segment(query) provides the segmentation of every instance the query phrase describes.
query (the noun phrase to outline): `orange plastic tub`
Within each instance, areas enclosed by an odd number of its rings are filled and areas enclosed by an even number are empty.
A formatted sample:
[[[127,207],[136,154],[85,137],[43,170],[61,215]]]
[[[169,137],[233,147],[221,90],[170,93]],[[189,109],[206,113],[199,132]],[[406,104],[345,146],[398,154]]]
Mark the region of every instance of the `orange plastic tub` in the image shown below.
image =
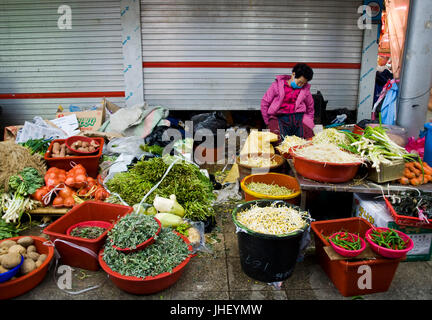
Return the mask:
[[[315,221],[311,223],[311,227],[314,233],[316,255],[320,265],[342,295],[347,297],[349,296],[362,295],[388,291],[400,261],[405,259],[392,259],[380,258],[368,260],[353,261],[347,260],[331,260],[323,248],[331,244],[324,238],[342,230],[357,234],[358,232],[360,237],[364,238],[366,231],[373,227],[368,221],[362,218],[355,217],[322,221]],[[367,271],[370,276],[370,283],[365,283],[364,278]]]
[[[48,271],[49,265],[53,258],[54,254],[54,247],[49,245],[44,244],[47,240],[41,237],[31,236],[33,239],[38,253],[47,255],[47,257],[40,267],[25,275],[17,277],[16,279],[10,280],[0,284],[0,299],[10,299],[21,295],[31,290],[39,284],[45,277]],[[13,240],[15,241],[23,237],[23,236],[18,237],[8,238],[9,240]]]
[[[109,230],[112,228],[112,224],[121,217],[132,212],[134,208],[127,206],[107,203],[99,201],[88,201],[73,207],[70,211],[45,228],[42,232],[48,235],[55,246],[60,255],[62,264],[84,269],[96,271],[100,269],[98,258],[99,251],[104,244]],[[95,239],[90,239],[74,237],[67,234],[68,229],[78,223],[86,221],[96,221],[111,222],[111,227],[106,229],[104,233],[99,237]]]
[[[54,142],[65,143],[66,139],[57,139],[52,141],[47,151],[44,156],[44,158],[48,165],[48,167],[54,167],[68,171],[73,168],[77,164],[81,164],[86,170],[88,175],[94,178],[96,178],[99,172],[99,161],[102,155],[104,140],[104,138],[92,138],[98,142],[100,146],[97,153],[90,155],[79,155],[75,156],[59,157],[55,158],[51,156],[51,152]]]
[[[259,199],[282,200],[290,203],[297,204],[300,193],[300,186],[296,178],[285,174],[277,173],[266,173],[262,174],[255,174],[247,176],[241,181],[241,188],[244,193],[244,197],[246,201],[258,200]],[[268,184],[276,184],[285,187],[289,189],[296,190],[292,194],[284,196],[271,196],[255,192],[247,188],[247,185],[252,182],[260,182]]]

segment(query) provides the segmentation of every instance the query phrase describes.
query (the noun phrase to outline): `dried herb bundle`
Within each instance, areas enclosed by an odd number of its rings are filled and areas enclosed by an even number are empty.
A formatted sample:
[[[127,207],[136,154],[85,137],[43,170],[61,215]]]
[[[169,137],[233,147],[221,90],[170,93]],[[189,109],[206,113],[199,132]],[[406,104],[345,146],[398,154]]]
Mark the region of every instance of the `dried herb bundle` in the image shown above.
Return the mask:
[[[96,239],[102,235],[105,231],[107,229],[100,227],[94,226],[91,226],[87,227],[77,227],[72,230],[70,234],[71,236],[89,239]]]
[[[108,233],[108,243],[116,246],[120,248],[129,248],[134,249],[138,245],[144,242],[153,236],[156,238],[155,234],[159,227],[159,225],[153,216],[136,213],[132,213],[124,216],[120,219]]]
[[[180,236],[176,234],[169,228],[163,228],[155,243],[142,250],[130,253],[125,253],[117,251],[109,245],[104,246],[103,259],[113,271],[125,276],[132,276],[142,278],[149,276],[155,276],[165,272],[172,272],[172,269],[177,266],[187,258],[190,252],[187,245]]]

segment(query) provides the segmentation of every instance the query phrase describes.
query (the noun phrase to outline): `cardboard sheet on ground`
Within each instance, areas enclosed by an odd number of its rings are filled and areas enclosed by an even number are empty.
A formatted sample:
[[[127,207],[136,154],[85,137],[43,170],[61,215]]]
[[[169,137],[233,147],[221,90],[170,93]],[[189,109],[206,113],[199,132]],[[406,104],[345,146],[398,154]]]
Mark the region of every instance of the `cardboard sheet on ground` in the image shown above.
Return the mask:
[[[373,260],[378,258],[379,259],[383,257],[379,255],[372,251],[372,250],[369,245],[370,244],[366,244],[366,249],[356,257],[345,257],[339,254],[330,246],[325,246],[324,249],[331,261],[332,260]]]

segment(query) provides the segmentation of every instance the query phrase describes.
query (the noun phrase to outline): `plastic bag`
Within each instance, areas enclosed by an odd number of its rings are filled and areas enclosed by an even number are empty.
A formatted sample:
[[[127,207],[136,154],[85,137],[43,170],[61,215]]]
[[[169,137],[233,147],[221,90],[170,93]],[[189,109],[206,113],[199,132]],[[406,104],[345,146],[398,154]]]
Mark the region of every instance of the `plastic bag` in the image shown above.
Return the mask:
[[[226,129],[227,127],[227,121],[224,116],[221,112],[215,112],[211,113],[199,114],[197,115],[192,117],[190,121],[193,121],[194,129],[194,133],[199,130],[202,129],[206,129],[210,130],[215,136],[217,133],[217,129]]]
[[[144,139],[140,137],[134,136],[130,137],[114,138],[109,142],[104,150],[104,154],[108,155],[117,154],[124,154],[131,155],[139,159],[145,152],[139,146],[144,144]]]
[[[405,148],[409,153],[414,152],[419,154],[422,159],[423,159],[424,155],[425,141],[426,137],[424,137],[416,139],[414,137],[410,137],[409,136],[407,146],[406,144]]]

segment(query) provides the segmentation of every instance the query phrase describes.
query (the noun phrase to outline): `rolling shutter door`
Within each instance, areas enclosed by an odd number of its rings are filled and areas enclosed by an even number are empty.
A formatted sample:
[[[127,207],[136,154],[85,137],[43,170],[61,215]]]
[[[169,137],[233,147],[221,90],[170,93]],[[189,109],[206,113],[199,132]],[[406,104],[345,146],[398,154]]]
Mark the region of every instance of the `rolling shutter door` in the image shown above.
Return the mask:
[[[122,54],[121,39],[120,5],[118,0],[73,0],[65,2],[58,0],[3,0],[0,4],[0,104],[3,109],[1,125],[20,124],[38,115],[49,119],[55,116],[58,105],[68,108],[70,104],[82,107],[89,107],[100,103],[105,95],[109,100],[120,105],[124,104],[123,58]],[[58,28],[57,21],[61,15],[57,11],[62,4],[70,5],[72,12],[72,30],[62,30]]]
[[[358,84],[362,50],[362,31],[357,27],[358,9],[363,1],[341,0],[317,0],[295,1],[291,0],[251,1],[242,0],[224,1],[217,0],[175,1],[161,1],[141,0],[141,18],[144,88],[144,98],[150,105],[163,105],[171,109],[215,110],[220,109],[242,110],[259,109],[261,98],[277,74],[289,73],[296,62],[310,63],[315,73],[312,83],[312,93],[320,90],[328,101],[328,109],[344,108],[355,109],[357,104]]]

